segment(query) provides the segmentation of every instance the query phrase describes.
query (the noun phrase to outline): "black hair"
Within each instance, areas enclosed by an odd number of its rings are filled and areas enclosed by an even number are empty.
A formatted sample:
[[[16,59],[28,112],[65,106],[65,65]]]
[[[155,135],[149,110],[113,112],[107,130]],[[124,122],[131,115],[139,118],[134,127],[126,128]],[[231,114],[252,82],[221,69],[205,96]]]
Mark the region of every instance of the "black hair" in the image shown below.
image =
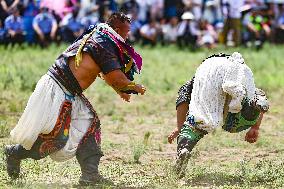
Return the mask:
[[[106,23],[111,27],[114,28],[116,28],[119,23],[129,23],[129,24],[131,23],[131,19],[128,16],[121,12],[115,12],[113,13],[112,13],[110,17],[108,19]]]

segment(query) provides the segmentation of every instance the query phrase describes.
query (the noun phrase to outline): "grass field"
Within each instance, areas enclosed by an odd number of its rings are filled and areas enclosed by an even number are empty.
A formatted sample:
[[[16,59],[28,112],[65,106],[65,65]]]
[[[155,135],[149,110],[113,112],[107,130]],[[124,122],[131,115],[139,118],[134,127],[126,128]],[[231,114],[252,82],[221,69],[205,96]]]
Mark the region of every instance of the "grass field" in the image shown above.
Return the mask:
[[[265,46],[263,50],[258,52],[250,49],[226,49],[221,47],[213,50],[201,50],[193,53],[187,50],[179,50],[173,46],[168,47],[146,48],[139,47],[137,49],[142,55],[144,62],[142,75],[136,76],[136,81],[144,84],[147,88],[146,96],[133,96],[130,103],[123,102],[103,81],[98,80],[86,91],[86,95],[93,104],[101,120],[103,135],[102,148],[105,155],[102,159],[100,167],[101,174],[112,180],[116,186],[105,185],[101,188],[241,188],[284,188],[284,109],[284,62],[283,58],[284,46]],[[267,92],[271,105],[270,111],[266,114],[261,127],[260,137],[257,143],[253,144],[245,143],[244,138],[245,133],[231,134],[219,129],[203,138],[193,152],[193,156],[189,163],[186,177],[182,180],[178,180],[171,167],[174,161],[176,145],[167,143],[167,136],[175,126],[175,98],[180,85],[192,77],[197,66],[209,55],[220,52],[231,53],[239,50],[243,55],[247,63],[253,69],[256,84]],[[5,50],[0,47],[0,147],[10,143],[9,132],[16,124],[37,81],[47,70],[65,46],[53,46],[46,50],[31,48],[20,50],[16,48]],[[22,162],[21,178],[15,181],[11,181],[6,173],[4,157],[1,149],[0,156],[0,188],[71,188],[76,186],[80,173],[79,166],[75,158],[63,163],[57,163],[48,158],[37,161],[29,159]]]

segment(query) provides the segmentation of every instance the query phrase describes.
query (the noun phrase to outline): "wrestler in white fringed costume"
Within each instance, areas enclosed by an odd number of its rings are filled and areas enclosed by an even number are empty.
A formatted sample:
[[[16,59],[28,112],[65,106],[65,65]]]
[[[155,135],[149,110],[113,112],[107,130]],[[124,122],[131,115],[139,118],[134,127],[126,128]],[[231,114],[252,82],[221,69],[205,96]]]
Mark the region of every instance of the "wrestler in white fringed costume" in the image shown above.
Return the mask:
[[[186,166],[192,149],[203,136],[213,131],[220,126],[225,130],[232,133],[242,131],[250,128],[246,136],[246,141],[253,143],[258,139],[258,130],[262,119],[263,113],[267,111],[269,106],[264,92],[256,88],[255,85],[252,71],[245,63],[244,59],[240,53],[235,52],[231,56],[223,54],[214,55],[205,59],[197,69],[194,78],[180,88],[176,104],[177,108],[177,126],[168,137],[170,144],[178,135],[178,144],[177,151],[178,155],[177,162],[177,173],[183,178]]]

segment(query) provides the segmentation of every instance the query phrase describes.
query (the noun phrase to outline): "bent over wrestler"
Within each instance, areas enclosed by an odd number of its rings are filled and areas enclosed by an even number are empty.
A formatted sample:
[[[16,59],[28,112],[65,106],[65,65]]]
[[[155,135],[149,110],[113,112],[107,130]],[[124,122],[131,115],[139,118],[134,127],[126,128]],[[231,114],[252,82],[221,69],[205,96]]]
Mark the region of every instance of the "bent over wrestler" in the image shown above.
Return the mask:
[[[264,92],[255,87],[253,74],[250,68],[246,65],[242,55],[236,52],[231,55],[220,54],[209,57],[205,60],[202,63],[197,69],[194,77],[180,88],[176,102],[177,116],[177,126],[168,137],[168,142],[171,143],[177,136],[177,154],[176,169],[177,173],[180,178],[184,177],[187,164],[192,150],[201,138],[221,126],[226,131],[233,133],[240,132],[249,129],[246,134],[245,140],[250,143],[256,142],[259,132],[259,128],[264,112],[268,111],[269,107],[268,101]]]

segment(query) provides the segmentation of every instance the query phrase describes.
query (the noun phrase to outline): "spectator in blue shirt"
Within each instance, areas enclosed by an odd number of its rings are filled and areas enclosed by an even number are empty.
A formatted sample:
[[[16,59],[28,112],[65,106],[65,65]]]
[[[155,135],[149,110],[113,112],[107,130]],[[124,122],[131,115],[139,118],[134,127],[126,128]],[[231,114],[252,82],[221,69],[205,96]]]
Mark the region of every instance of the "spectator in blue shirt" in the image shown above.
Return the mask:
[[[131,43],[138,42],[140,39],[140,28],[142,27],[142,23],[138,20],[138,15],[135,13],[131,15],[131,22],[130,31],[128,39],[130,42]]]
[[[0,45],[4,44],[5,46],[6,44],[6,39],[7,39],[6,35],[6,31],[2,25],[2,22],[0,22]]]
[[[26,33],[25,35],[25,39],[28,44],[32,44],[35,43],[35,33],[33,27],[33,20],[35,16],[39,13],[39,0],[24,0],[23,5],[24,8],[23,13],[24,29]]]
[[[34,18],[33,23],[33,27],[37,35],[39,44],[43,48],[48,46],[51,41],[56,41],[57,35],[57,30],[58,26],[56,21],[52,14],[48,12],[48,8],[44,7],[43,6],[40,10],[40,13]]]
[[[62,20],[61,25],[60,23],[62,30],[62,37],[65,42],[67,42],[71,43],[83,33],[84,29],[84,27],[81,23],[77,18],[79,10],[80,9],[74,9],[72,12],[72,13],[67,14]]]
[[[11,11],[12,15],[11,15],[5,19],[5,23],[4,25],[8,35],[7,34],[8,39],[7,41],[13,45],[17,43],[21,45],[24,41],[24,34],[23,21],[20,15],[18,8],[14,7],[16,8],[11,9]]]

